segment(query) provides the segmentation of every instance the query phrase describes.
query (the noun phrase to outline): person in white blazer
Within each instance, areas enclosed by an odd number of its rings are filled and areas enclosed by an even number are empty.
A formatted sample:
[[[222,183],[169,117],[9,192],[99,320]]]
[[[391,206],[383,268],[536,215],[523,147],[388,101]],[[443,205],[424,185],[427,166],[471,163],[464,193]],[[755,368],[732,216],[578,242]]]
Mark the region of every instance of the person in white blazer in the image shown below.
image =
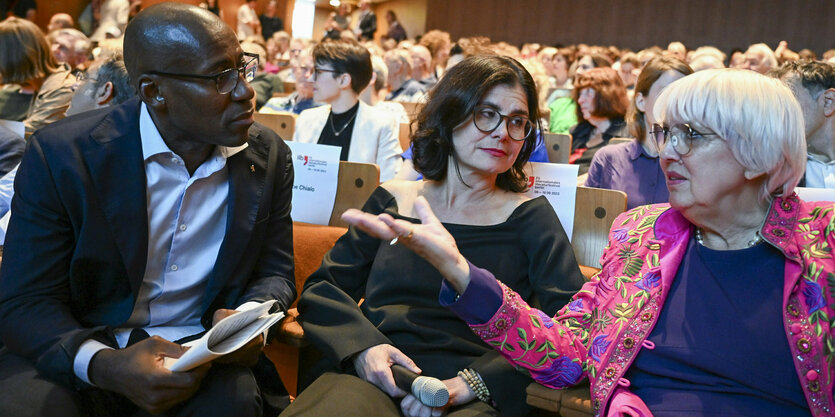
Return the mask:
[[[372,67],[368,50],[354,41],[325,41],[313,48],[314,67],[307,75],[314,85],[314,101],[330,104],[306,110],[299,115],[293,137],[293,141],[341,146],[343,150],[340,159],[353,162],[375,163],[380,167],[380,182],[394,178],[402,164],[402,150],[398,139],[399,127],[398,122],[392,115],[374,108],[360,101],[359,94],[371,81]]]

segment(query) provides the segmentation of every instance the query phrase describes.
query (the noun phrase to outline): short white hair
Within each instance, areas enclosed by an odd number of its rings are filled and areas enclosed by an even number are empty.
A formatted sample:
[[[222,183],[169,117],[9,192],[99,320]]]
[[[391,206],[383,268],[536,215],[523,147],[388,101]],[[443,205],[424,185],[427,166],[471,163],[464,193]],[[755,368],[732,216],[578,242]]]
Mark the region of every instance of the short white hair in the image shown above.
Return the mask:
[[[806,156],[804,123],[801,108],[788,87],[778,79],[765,76],[752,71],[735,69],[713,69],[699,72],[676,81],[665,88],[657,100],[653,111],[655,119],[668,125],[679,123],[689,123],[697,130],[712,131],[727,142],[736,160],[748,170],[765,173],[767,177],[759,198],[766,201],[774,192],[788,197],[805,172]]]
[[[778,67],[778,62],[776,56],[774,52],[769,46],[764,43],[757,43],[749,46],[745,53],[750,53],[748,52],[756,53],[762,57],[763,62],[767,64],[769,69]]]

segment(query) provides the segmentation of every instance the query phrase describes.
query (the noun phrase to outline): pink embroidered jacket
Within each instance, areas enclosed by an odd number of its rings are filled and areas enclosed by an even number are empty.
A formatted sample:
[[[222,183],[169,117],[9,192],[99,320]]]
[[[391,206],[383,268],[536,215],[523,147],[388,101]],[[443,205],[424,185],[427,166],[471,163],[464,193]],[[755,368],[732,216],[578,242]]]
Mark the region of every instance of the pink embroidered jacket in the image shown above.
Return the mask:
[[[607,407],[618,408],[636,397],[627,390],[628,382],[622,377],[642,347],[653,348],[652,343],[646,340],[653,328],[686,249],[693,227],[680,213],[665,204],[639,207],[620,215],[615,221],[609,235],[609,244],[602,257],[602,268],[553,319],[529,306],[513,292],[502,285],[504,303],[487,323],[471,326],[476,333],[514,364],[527,369],[535,380],[548,387],[562,388],[578,383],[585,375],[590,379],[592,403],[595,415],[606,415]],[[813,416],[832,416],[835,357],[835,259],[831,250],[835,242],[835,204],[822,202],[806,203],[793,196],[787,199],[775,198],[761,232],[764,239],[782,251],[786,258],[783,304],[783,321],[798,376]]]

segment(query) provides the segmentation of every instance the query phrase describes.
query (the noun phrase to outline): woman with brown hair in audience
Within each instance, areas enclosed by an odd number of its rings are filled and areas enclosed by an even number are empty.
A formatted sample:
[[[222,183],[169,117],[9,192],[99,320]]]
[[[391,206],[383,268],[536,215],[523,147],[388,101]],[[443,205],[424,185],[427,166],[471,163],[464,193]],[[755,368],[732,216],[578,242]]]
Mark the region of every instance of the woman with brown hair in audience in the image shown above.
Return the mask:
[[[689,65],[675,58],[667,57],[657,57],[648,62],[638,77],[632,102],[627,114],[627,119],[630,135],[637,140],[626,143],[614,144],[602,148],[594,156],[590,165],[585,185],[591,187],[619,190],[627,193],[627,209],[643,205],[667,202],[669,194],[659,162],[657,145],[650,132],[650,127],[655,123],[652,112],[655,101],[663,89],[671,83],[694,72]]]
[[[576,112],[579,123],[572,128],[570,132],[572,136],[572,153],[569,159],[569,163],[580,165],[579,174],[583,175],[587,171],[595,152],[607,144],[612,137],[627,137],[629,133],[624,118],[628,105],[625,87],[617,72],[610,68],[594,68],[576,77],[572,94],[572,99],[577,103]]]
[[[72,87],[76,80],[67,66],[57,62],[43,33],[35,24],[25,19],[10,17],[0,23],[0,84],[20,84],[22,93],[33,94],[34,98],[23,120],[27,137],[39,128],[63,118],[72,98]]]
[[[409,236],[384,243],[352,226],[325,257],[320,268],[306,280],[298,306],[306,338],[325,355],[314,374],[320,375],[282,415],[396,416],[439,415],[445,411],[451,416],[523,416],[529,412],[524,389],[532,381],[505,362],[450,312],[436,304],[443,277],[420,257],[397,243]],[[503,281],[529,301],[534,295],[545,312],[552,314],[584,283],[568,240],[550,204],[542,197],[531,199],[521,193],[527,189],[527,176],[523,170],[534,147],[538,120],[536,91],[530,74],[514,59],[500,56],[482,55],[470,57],[449,69],[430,93],[427,102],[418,115],[412,141],[414,145],[414,166],[426,178],[422,181],[388,181],[376,190],[362,209],[371,215],[385,214],[415,224],[421,215],[411,209],[416,198],[430,200],[440,220],[456,239],[462,253],[502,273]],[[394,384],[390,366],[396,363],[421,374],[442,380],[451,395],[445,408],[429,408]]]
[[[578,119],[575,100],[569,95],[557,98],[549,103],[549,131],[553,133],[569,133],[571,127],[575,125],[582,119]],[[572,63],[574,67],[573,79],[576,80],[579,76],[592,69],[597,68],[604,68],[611,67],[612,62],[607,56],[596,53],[583,53],[577,58],[576,62]]]

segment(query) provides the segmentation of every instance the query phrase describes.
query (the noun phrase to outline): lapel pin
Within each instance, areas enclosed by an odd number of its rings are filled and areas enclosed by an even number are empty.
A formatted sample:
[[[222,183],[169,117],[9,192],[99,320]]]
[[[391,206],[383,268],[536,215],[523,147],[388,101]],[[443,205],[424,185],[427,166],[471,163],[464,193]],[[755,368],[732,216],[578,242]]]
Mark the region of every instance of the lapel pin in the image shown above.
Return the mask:
[[[250,165],[250,169],[253,174],[255,171],[254,165]]]

